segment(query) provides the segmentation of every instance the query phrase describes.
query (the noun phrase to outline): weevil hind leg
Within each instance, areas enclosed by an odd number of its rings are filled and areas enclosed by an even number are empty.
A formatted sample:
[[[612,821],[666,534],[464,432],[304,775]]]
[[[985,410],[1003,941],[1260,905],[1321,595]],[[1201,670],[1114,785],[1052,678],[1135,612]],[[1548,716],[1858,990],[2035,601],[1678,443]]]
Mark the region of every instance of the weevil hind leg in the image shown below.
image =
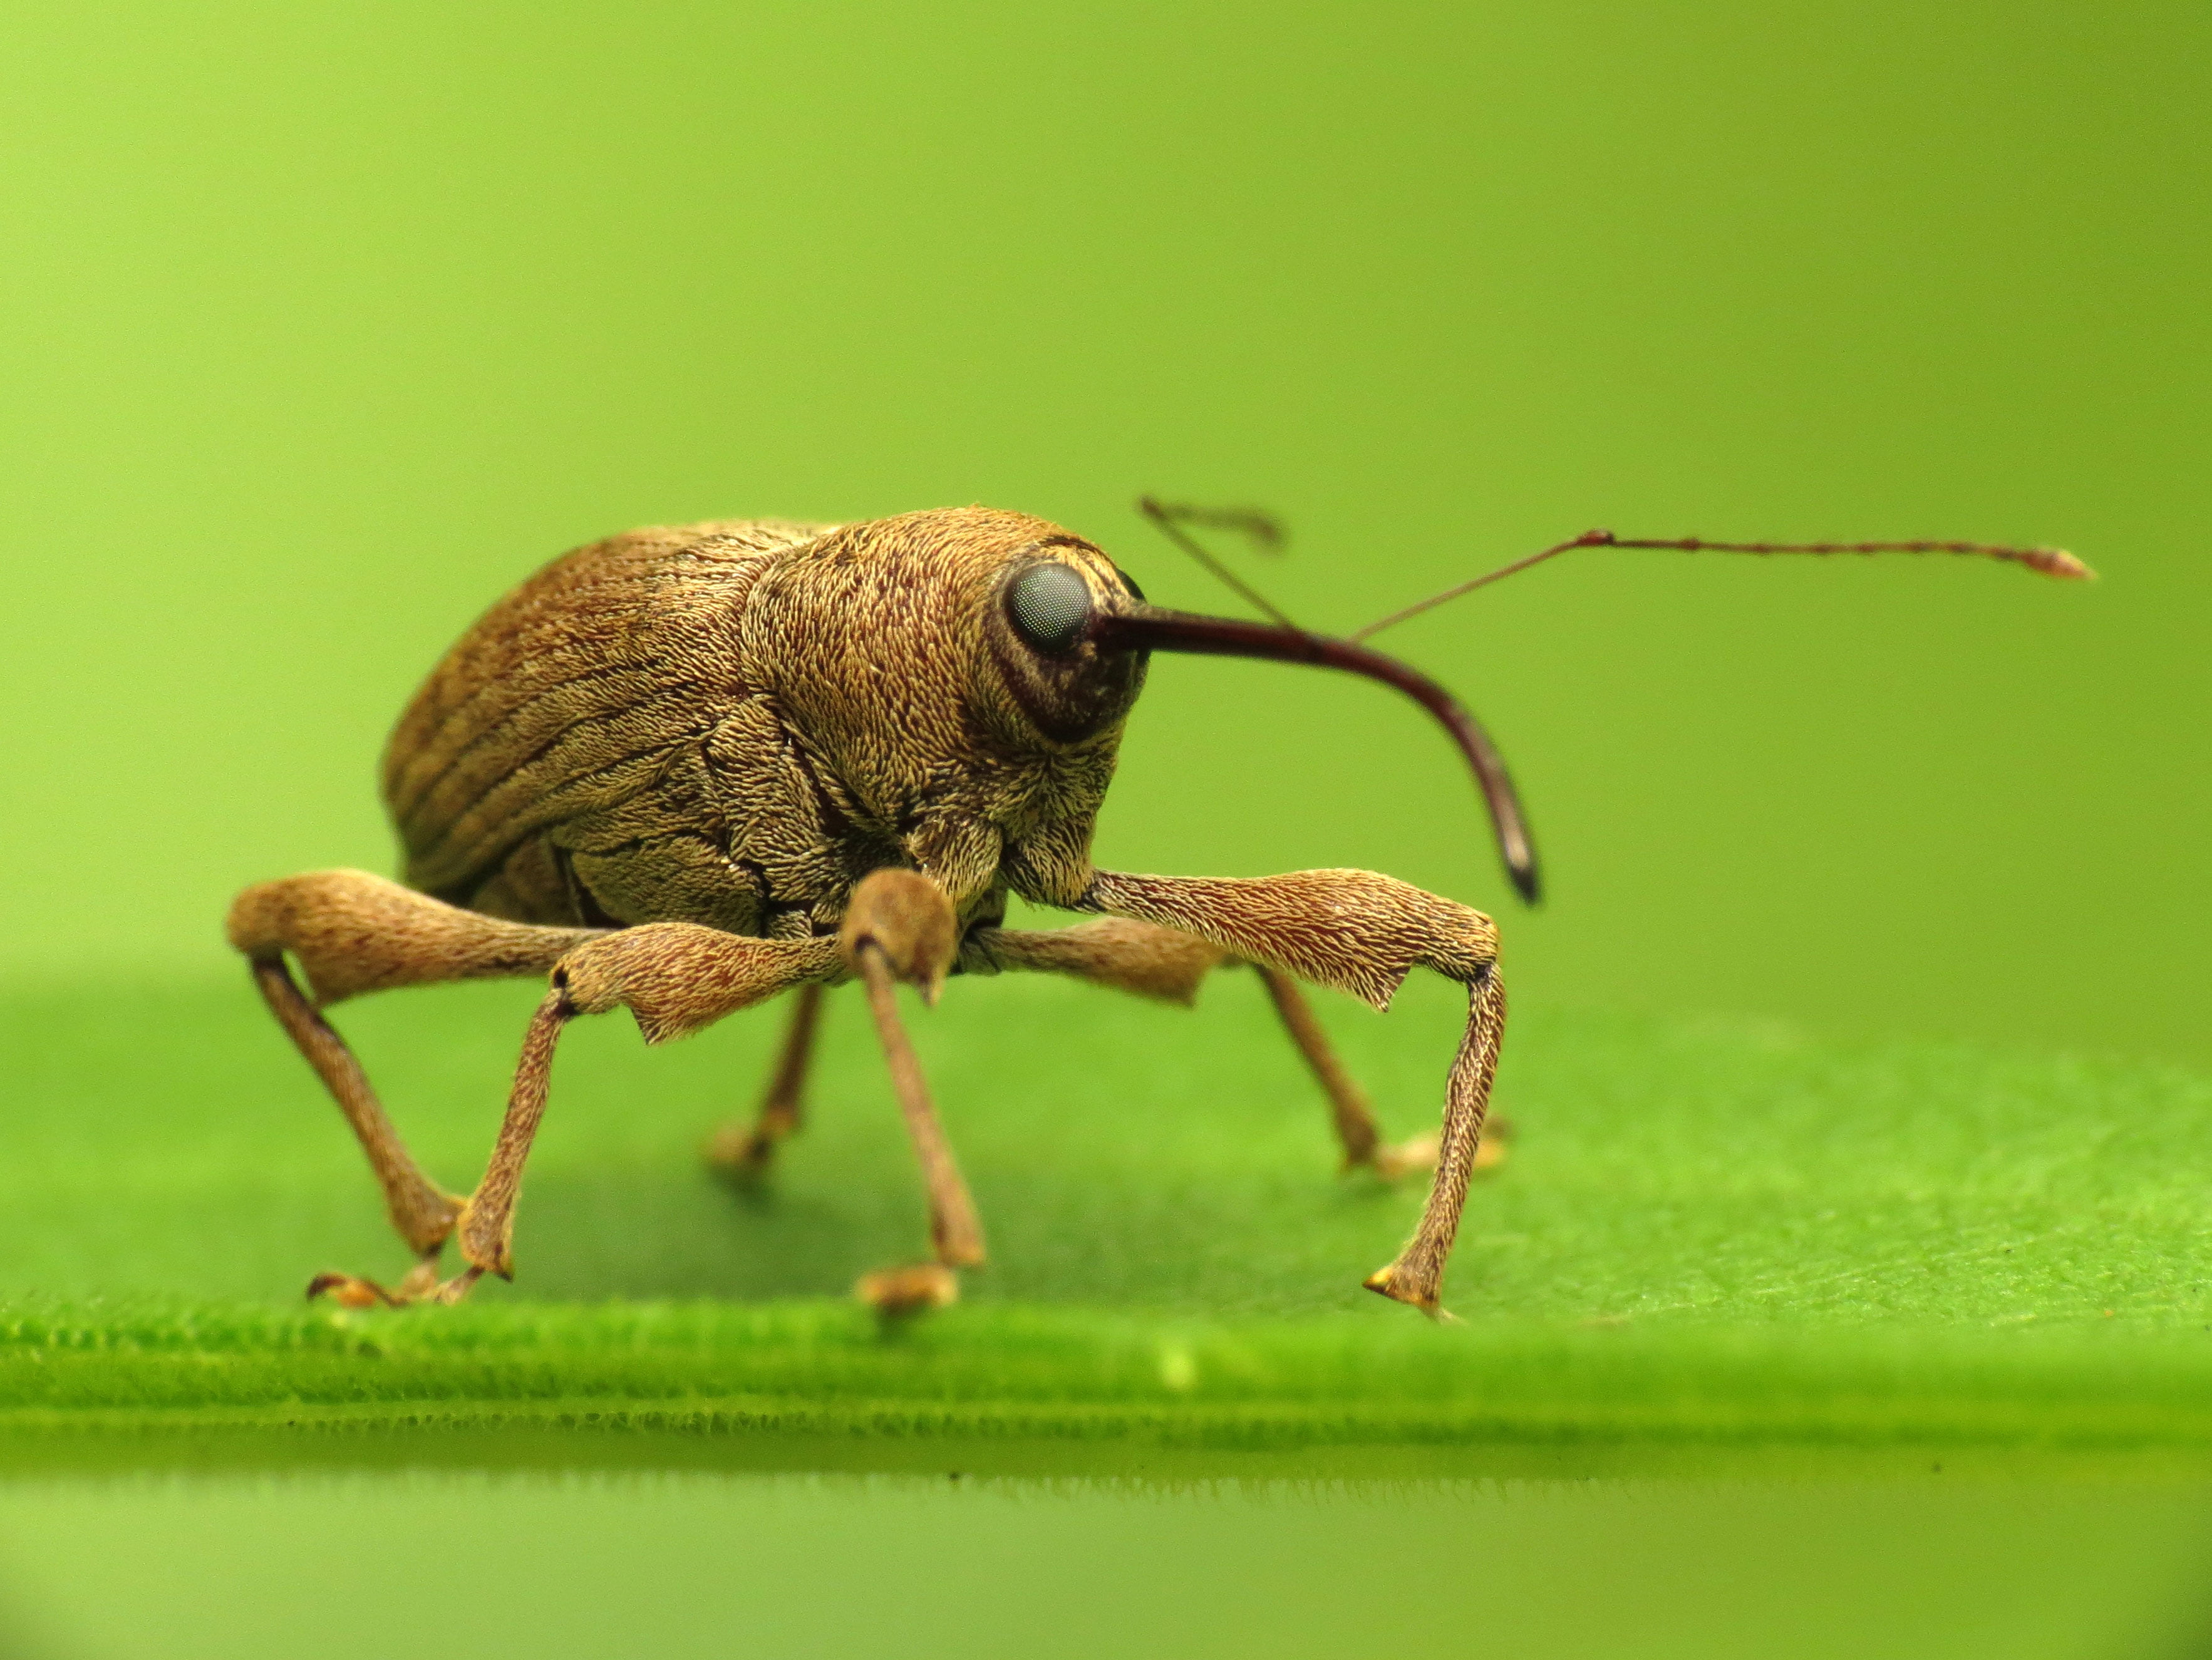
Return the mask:
[[[228,931],[277,1018],[331,1091],[368,1154],[396,1230],[417,1255],[417,1262],[393,1287],[345,1273],[316,1275],[308,1292],[356,1307],[459,1301],[485,1273],[511,1277],[513,1217],[525,1163],[545,1105],[552,1059],[561,1031],[575,1016],[629,1006],[649,1043],[689,1034],[736,1010],[840,971],[834,940],[757,941],[690,924],[656,924],[620,930],[543,927],[501,921],[454,907],[362,872],[325,872],[263,885],[243,892],[232,907]],[[370,990],[458,979],[521,976],[549,972],[552,984],[529,1025],[497,1141],[481,1182],[465,1199],[447,1192],[422,1171],[398,1137],[351,1052],[320,1014],[320,1006]],[[466,1266],[451,1279],[438,1279],[438,1256],[448,1238],[456,1238]],[[299,961],[314,1000],[294,981],[286,956]]]
[[[803,1128],[805,1094],[817,1037],[824,988],[817,982],[799,987],[768,1087],[752,1122],[732,1122],[713,1132],[705,1143],[702,1153],[710,1168],[734,1184],[747,1188],[759,1185],[772,1168],[778,1146]]]
[[[396,1131],[349,1047],[301,993],[282,958],[251,964],[255,982],[276,1018],[329,1090],[360,1142],[383,1195],[388,1219],[404,1243],[432,1272],[460,1213],[461,1198],[447,1192],[422,1171]],[[393,1302],[395,1296],[376,1283],[346,1274],[318,1274],[307,1288],[310,1298],[327,1293],[351,1307]]]
[[[418,1261],[392,1290],[356,1275],[318,1274],[308,1291],[358,1307],[412,1301],[439,1292],[435,1263],[465,1209],[465,1200],[445,1190],[420,1169],[386,1113],[356,1057],[321,1012],[331,1004],[367,992],[459,979],[522,976],[542,972],[593,931],[532,927],[465,911],[368,873],[342,870],[307,873],[248,888],[233,903],[227,927],[231,944],[247,958],[255,983],[272,1013],[335,1099],[368,1159],[394,1228]],[[307,989],[295,979],[287,956],[299,963]]]
[[[466,1268],[445,1282],[420,1269],[392,1293],[343,1276],[326,1278],[327,1288],[358,1300],[457,1302],[485,1274],[512,1280],[514,1224],[524,1169],[547,1104],[552,1061],[561,1033],[577,1017],[628,1007],[649,1044],[690,1035],[735,1011],[836,973],[840,965],[834,941],[754,939],[690,923],[656,923],[592,935],[552,964],[550,988],[526,1030],[507,1109],[483,1177],[461,1206],[453,1230]]]

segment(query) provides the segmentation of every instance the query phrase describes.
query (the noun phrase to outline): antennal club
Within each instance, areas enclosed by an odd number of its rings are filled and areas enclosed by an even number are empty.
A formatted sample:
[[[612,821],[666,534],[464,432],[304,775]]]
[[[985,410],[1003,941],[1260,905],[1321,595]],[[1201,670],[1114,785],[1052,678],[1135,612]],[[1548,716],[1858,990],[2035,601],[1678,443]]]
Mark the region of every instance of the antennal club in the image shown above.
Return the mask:
[[[2066,581],[2094,578],[2094,571],[2072,554],[2055,548],[2014,546],[1960,541],[1829,542],[1809,543],[1720,542],[1694,537],[1667,539],[1620,538],[1608,530],[1595,529],[1446,589],[1353,631],[1346,638],[1357,642],[1465,594],[1516,574],[1570,550],[1591,547],[1701,552],[1716,551],[1751,554],[1867,555],[1887,553],[1968,555],[2020,564],[2046,575]]]

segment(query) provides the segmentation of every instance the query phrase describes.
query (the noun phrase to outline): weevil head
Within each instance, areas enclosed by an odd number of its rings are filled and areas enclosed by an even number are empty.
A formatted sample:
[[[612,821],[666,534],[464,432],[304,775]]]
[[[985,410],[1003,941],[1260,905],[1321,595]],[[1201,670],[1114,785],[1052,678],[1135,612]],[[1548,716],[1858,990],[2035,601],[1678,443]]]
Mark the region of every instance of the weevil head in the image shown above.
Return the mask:
[[[1143,680],[1146,654],[1100,645],[1094,635],[1098,617],[1143,605],[1139,593],[1097,546],[1042,519],[974,507],[918,513],[842,527],[776,558],[747,599],[741,629],[744,660],[800,737],[861,797],[886,818],[975,774],[1110,755]]]
[[[1534,850],[1504,763],[1474,719],[1443,688],[1406,665],[1358,645],[1286,627],[1160,610],[1093,543],[1030,516],[977,508],[931,511],[839,528],[783,556],[761,579],[744,611],[745,657],[802,737],[880,821],[903,824],[933,802],[958,799],[1004,824],[1035,816],[1027,802],[1062,818],[1087,818],[1103,794],[1123,724],[1155,650],[1234,656],[1345,670],[1393,685],[1420,703],[1450,734],[1486,796],[1509,875],[1526,898],[1536,896]]]

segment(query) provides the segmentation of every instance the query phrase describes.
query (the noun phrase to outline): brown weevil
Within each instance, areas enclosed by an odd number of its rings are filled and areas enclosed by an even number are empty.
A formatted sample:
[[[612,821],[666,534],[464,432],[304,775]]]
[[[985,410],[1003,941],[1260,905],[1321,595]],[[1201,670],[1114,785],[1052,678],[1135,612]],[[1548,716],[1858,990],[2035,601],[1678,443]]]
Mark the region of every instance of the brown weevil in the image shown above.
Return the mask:
[[[232,905],[228,930],[272,1012],[339,1103],[416,1264],[392,1291],[355,1275],[319,1274],[308,1289],[352,1305],[459,1300],[483,1273],[510,1276],[514,1208],[560,1031],[574,1017],[629,1007],[648,1043],[681,1037],[787,991],[797,994],[792,1021],[757,1122],[716,1136],[708,1156],[736,1176],[758,1176],[795,1127],[823,988],[862,982],[927,1189],[931,1260],[864,1277],[860,1293],[888,1314],[950,1302],[959,1270],[984,1262],[983,1231],[897,1013],[899,982],[933,1003],[948,973],[1055,972],[1151,998],[1188,1003],[1212,969],[1255,967],[1329,1100],[1346,1166],[1436,1174],[1413,1236],[1367,1287],[1434,1312],[1480,1140],[1506,1013],[1493,922],[1470,907],[1361,869],[1314,870],[1257,879],[1193,879],[1100,871],[1088,853],[1125,724],[1154,650],[1212,654],[1326,666],[1382,680],[1413,697],[1451,733],[1486,799],[1508,876],[1525,899],[1537,897],[1536,859],[1504,765],[1474,719],[1436,682],[1357,642],[1421,608],[1573,548],[1606,546],[1760,552],[1959,552],[1995,556],[2063,577],[2088,572],[2059,551],[1940,543],[1791,544],[1626,540],[1592,531],[1339,639],[1267,623],[1156,608],[1097,544],[1018,513],[968,507],[839,526],[750,520],[641,530],[570,552],[513,590],[453,648],[404,712],[382,758],[382,793],[404,848],[404,885],[356,870],[313,873],[248,888]],[[527,1029],[508,1106],[483,1180],[466,1199],[447,1192],[416,1166],[323,1008],[360,994],[439,981],[544,975],[550,985]],[[1435,1140],[1386,1146],[1364,1098],[1333,1057],[1297,983],[1310,980],[1383,1007],[1415,965],[1464,985],[1469,1010]],[[1005,927],[1008,895],[1095,916],[1056,932]],[[1239,525],[1240,516],[1146,504],[1149,517],[1202,559],[1182,524]],[[465,1265],[441,1282],[437,1263],[454,1237]]]

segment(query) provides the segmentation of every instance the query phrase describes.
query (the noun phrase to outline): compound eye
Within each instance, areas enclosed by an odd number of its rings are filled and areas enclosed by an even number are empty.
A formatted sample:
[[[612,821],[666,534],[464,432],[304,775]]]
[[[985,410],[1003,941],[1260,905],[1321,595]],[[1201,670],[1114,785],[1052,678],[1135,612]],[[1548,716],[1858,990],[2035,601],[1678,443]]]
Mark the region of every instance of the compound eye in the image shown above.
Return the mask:
[[[1006,602],[1011,622],[1020,638],[1032,648],[1046,655],[1061,655],[1072,650],[1082,639],[1090,623],[1092,604],[1089,585],[1075,569],[1062,563],[1040,563],[1024,572],[1011,586]]]

